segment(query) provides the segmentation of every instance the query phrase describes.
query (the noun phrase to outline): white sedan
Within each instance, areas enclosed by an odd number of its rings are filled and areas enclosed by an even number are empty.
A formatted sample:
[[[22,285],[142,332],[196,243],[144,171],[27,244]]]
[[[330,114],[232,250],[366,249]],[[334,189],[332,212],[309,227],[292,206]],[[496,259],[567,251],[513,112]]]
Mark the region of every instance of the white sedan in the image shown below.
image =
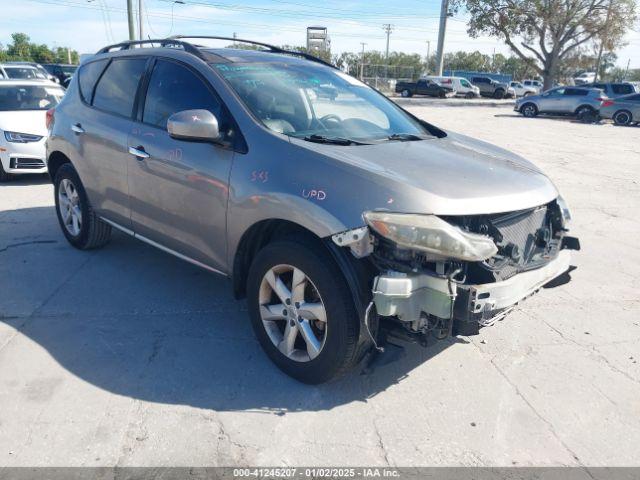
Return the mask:
[[[8,180],[11,174],[41,174],[47,171],[45,160],[45,143],[47,135],[46,119],[46,111],[56,106],[64,96],[65,90],[53,82],[32,80],[1,80],[0,85],[0,182]]]

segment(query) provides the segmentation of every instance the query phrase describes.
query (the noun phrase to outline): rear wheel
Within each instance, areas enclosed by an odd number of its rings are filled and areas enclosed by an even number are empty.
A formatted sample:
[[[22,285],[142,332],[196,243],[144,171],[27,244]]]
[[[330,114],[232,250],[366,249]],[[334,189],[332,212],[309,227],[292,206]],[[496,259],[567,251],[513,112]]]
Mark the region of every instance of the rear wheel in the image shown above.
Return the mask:
[[[71,164],[67,163],[60,167],[56,173],[54,184],[54,192],[57,216],[64,235],[73,246],[80,249],[89,249],[101,247],[110,241],[111,231],[111,226],[101,220],[92,209],[83,186],[77,173]]]
[[[535,104],[531,103],[526,103],[521,107],[520,111],[523,116],[528,118],[532,118],[538,115],[538,110]]]
[[[445,91],[441,91],[438,93],[438,97],[441,98],[446,98],[446,93]]]
[[[633,120],[631,112],[624,110],[620,110],[615,113],[612,118],[615,124],[621,126],[627,126],[631,124]]]
[[[412,96],[412,93],[407,89],[403,89],[401,93],[401,96],[407,98]]]
[[[282,371],[302,382],[312,384],[322,383],[342,374],[355,362],[358,334],[358,320],[348,286],[342,274],[322,245],[293,238],[271,243],[259,251],[250,268],[247,285],[247,295],[253,328],[262,347],[270,358]]]
[[[592,107],[588,106],[582,106],[577,109],[575,113],[578,120],[584,123],[594,123],[597,119],[597,113]]]

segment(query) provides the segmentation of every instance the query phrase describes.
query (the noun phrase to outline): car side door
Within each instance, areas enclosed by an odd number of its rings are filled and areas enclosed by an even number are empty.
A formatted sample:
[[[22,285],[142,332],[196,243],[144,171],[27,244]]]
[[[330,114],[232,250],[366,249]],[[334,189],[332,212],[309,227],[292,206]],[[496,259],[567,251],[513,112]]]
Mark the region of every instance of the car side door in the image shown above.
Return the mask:
[[[543,94],[538,102],[539,111],[544,112],[558,112],[562,111],[562,104],[565,88],[557,88],[548,91]]]
[[[229,190],[229,177],[234,156],[233,143],[229,140],[233,134],[231,117],[207,80],[192,67],[173,59],[157,58],[149,68],[138,112],[138,122],[129,135],[128,145],[132,149],[128,161],[132,224],[136,235],[189,260],[226,273],[226,215]],[[216,116],[223,136],[220,143],[172,138],[167,131],[167,121],[173,113],[195,109],[208,110]],[[135,153],[142,152],[143,157]]]
[[[430,89],[430,82],[426,80],[418,80],[416,86],[416,93],[422,95],[427,95],[431,94]]]
[[[74,163],[82,180],[93,207],[99,214],[125,228],[130,229],[130,217],[129,194],[127,175],[127,163],[129,159],[127,139],[129,132],[134,124],[133,115],[136,99],[136,94],[149,58],[141,56],[115,58],[111,60],[105,59],[87,63],[81,69],[79,80],[81,103],[70,115],[71,124],[76,150],[82,160]]]

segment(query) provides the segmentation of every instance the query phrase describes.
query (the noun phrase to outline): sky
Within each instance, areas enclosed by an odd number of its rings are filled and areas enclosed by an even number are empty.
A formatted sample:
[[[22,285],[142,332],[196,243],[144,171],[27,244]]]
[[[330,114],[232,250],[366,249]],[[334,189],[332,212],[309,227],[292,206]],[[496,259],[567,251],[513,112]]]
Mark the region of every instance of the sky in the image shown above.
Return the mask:
[[[365,49],[384,51],[386,39],[382,24],[391,24],[390,50],[433,55],[436,50],[440,0],[403,0],[399,2],[380,0],[248,0],[177,0],[144,0],[145,21],[143,27],[145,37],[158,38],[178,34],[234,36],[275,44],[304,45],[306,41],[306,26],[316,25],[327,26],[332,45],[332,54],[347,51],[359,52],[362,48],[361,42],[366,42]],[[10,33],[21,32],[28,34],[33,42],[56,46],[68,46],[82,53],[93,53],[102,47],[128,38],[126,11],[126,0],[0,0],[0,43],[5,45],[10,42]],[[445,47],[446,52],[461,50],[509,54],[509,48],[495,38],[483,37],[472,39],[467,34],[466,16],[462,13],[449,19]],[[625,43],[617,52],[620,67],[640,68],[640,24],[626,36]],[[137,7],[138,0],[132,0]]]

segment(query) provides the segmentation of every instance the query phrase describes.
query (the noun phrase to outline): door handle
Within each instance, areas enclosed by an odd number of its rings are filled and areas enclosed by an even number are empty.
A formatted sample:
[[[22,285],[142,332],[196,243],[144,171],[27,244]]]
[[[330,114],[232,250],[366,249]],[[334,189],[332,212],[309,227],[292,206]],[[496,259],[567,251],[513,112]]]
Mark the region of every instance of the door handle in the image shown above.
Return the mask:
[[[71,125],[71,130],[76,133],[80,134],[85,133],[85,130],[82,128],[80,123],[76,123]]]
[[[146,152],[142,146],[138,146],[140,147],[129,147],[128,150],[130,154],[135,156],[138,160],[142,160],[150,157],[150,155]]]

